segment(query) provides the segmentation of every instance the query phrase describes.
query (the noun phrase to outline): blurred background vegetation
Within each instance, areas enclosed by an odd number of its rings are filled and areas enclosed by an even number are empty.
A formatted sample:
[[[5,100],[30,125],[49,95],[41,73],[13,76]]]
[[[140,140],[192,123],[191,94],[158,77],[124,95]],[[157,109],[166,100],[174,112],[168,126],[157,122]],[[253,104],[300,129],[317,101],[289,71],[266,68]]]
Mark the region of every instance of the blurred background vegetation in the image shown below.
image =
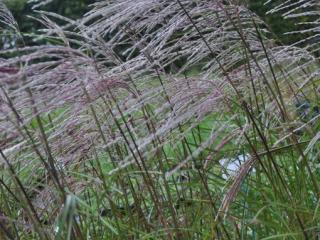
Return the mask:
[[[96,1],[94,0],[54,0],[40,9],[42,10],[53,12],[57,13],[61,15],[66,16],[72,19],[76,19],[81,16],[89,9],[89,5]],[[40,24],[38,24],[33,20],[32,20],[27,16],[32,16],[34,13],[32,9],[32,5],[30,0],[4,0],[4,1],[8,7],[12,12],[20,26],[20,30],[24,33],[34,32],[38,28]]]
[[[289,44],[299,41],[302,35],[284,34],[286,33],[298,30],[300,28],[296,24],[294,19],[285,19],[279,14],[273,13],[268,15],[267,12],[280,4],[284,0],[274,0],[267,4],[264,3],[268,0],[248,0],[249,4],[249,9],[261,17],[268,25],[273,34],[277,36],[275,39],[279,39],[280,42],[284,44]]]

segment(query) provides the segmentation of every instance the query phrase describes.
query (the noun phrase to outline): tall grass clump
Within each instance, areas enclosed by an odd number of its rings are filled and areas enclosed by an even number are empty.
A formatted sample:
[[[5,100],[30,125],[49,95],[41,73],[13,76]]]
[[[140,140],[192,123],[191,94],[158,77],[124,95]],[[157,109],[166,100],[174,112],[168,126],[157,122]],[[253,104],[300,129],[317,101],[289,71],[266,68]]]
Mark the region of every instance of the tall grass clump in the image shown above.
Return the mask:
[[[320,235],[320,174],[319,163],[320,117],[319,52],[320,6],[318,1],[280,1],[268,14],[279,13],[285,18],[294,18],[301,30],[287,34],[299,34],[302,41],[283,46],[262,19],[246,8],[242,1],[203,0],[106,0],[96,2],[81,19],[72,19],[41,10],[42,3],[32,18],[43,25],[30,41],[30,35],[20,32],[18,25],[4,3],[0,1],[0,18],[3,42],[7,43],[0,53],[0,239],[318,239]]]

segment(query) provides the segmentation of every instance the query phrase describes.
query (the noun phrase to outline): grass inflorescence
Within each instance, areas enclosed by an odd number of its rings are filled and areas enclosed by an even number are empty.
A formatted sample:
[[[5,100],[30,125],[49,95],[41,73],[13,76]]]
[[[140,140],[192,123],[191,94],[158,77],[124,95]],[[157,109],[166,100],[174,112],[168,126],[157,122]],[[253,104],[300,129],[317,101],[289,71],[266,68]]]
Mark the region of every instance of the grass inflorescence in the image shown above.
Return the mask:
[[[305,40],[284,45],[274,36],[265,22],[239,1],[204,0],[200,1],[178,0],[121,0],[95,2],[88,13],[76,20],[39,10],[34,18],[45,26],[36,34],[33,44],[29,44],[6,6],[0,0],[0,22],[3,26],[3,32],[17,36],[13,47],[0,52],[0,239],[235,239],[318,239],[320,226],[319,119],[319,44],[317,32],[319,25],[319,2],[309,0],[309,4],[288,0],[271,9],[269,14],[277,13],[304,26],[303,30],[287,34],[306,34]]]

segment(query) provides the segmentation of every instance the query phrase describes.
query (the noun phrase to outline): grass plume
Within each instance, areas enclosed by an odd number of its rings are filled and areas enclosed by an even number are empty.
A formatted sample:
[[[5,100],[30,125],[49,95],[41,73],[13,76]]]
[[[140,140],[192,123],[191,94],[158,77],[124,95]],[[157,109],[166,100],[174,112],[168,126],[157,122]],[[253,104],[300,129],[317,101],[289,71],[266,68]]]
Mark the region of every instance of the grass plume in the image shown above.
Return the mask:
[[[297,18],[297,23],[307,27],[291,34],[309,35],[307,39],[288,45],[281,45],[263,20],[239,1],[205,0],[200,1],[178,0],[119,0],[95,2],[81,19],[71,19],[41,10],[41,1],[35,2],[38,16],[33,19],[43,24],[32,45],[28,45],[8,9],[0,1],[0,23],[5,25],[4,36],[9,32],[18,36],[13,47],[0,49],[0,238],[19,239],[317,239],[319,235],[319,205],[320,199],[319,176],[319,92],[318,16],[320,12],[318,1],[286,1],[270,10],[270,14],[282,12],[284,18]]]

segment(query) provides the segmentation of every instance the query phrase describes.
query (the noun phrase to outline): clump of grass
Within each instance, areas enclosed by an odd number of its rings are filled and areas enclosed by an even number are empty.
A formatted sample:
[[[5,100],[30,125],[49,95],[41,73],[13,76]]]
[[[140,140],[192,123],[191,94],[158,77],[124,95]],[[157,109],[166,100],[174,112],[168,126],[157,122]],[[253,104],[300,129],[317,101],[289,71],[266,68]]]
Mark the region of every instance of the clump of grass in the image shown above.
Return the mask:
[[[43,23],[44,28],[39,36],[41,42],[46,39],[47,45],[27,46],[12,16],[1,2],[0,8],[1,20],[18,40],[15,48],[0,51],[0,126],[1,130],[0,229],[1,237],[11,239],[285,239],[316,239],[319,234],[319,199],[320,195],[318,166],[319,150],[319,98],[318,59],[315,46],[305,42],[287,46],[277,45],[263,20],[238,3],[229,1],[186,1],[123,0],[97,2],[82,19],[74,20],[52,13],[40,11],[37,20]],[[284,17],[308,16],[312,14],[299,5],[287,2],[272,11],[288,11]],[[312,4],[318,13],[317,1]],[[311,24],[318,25],[317,19]]]

